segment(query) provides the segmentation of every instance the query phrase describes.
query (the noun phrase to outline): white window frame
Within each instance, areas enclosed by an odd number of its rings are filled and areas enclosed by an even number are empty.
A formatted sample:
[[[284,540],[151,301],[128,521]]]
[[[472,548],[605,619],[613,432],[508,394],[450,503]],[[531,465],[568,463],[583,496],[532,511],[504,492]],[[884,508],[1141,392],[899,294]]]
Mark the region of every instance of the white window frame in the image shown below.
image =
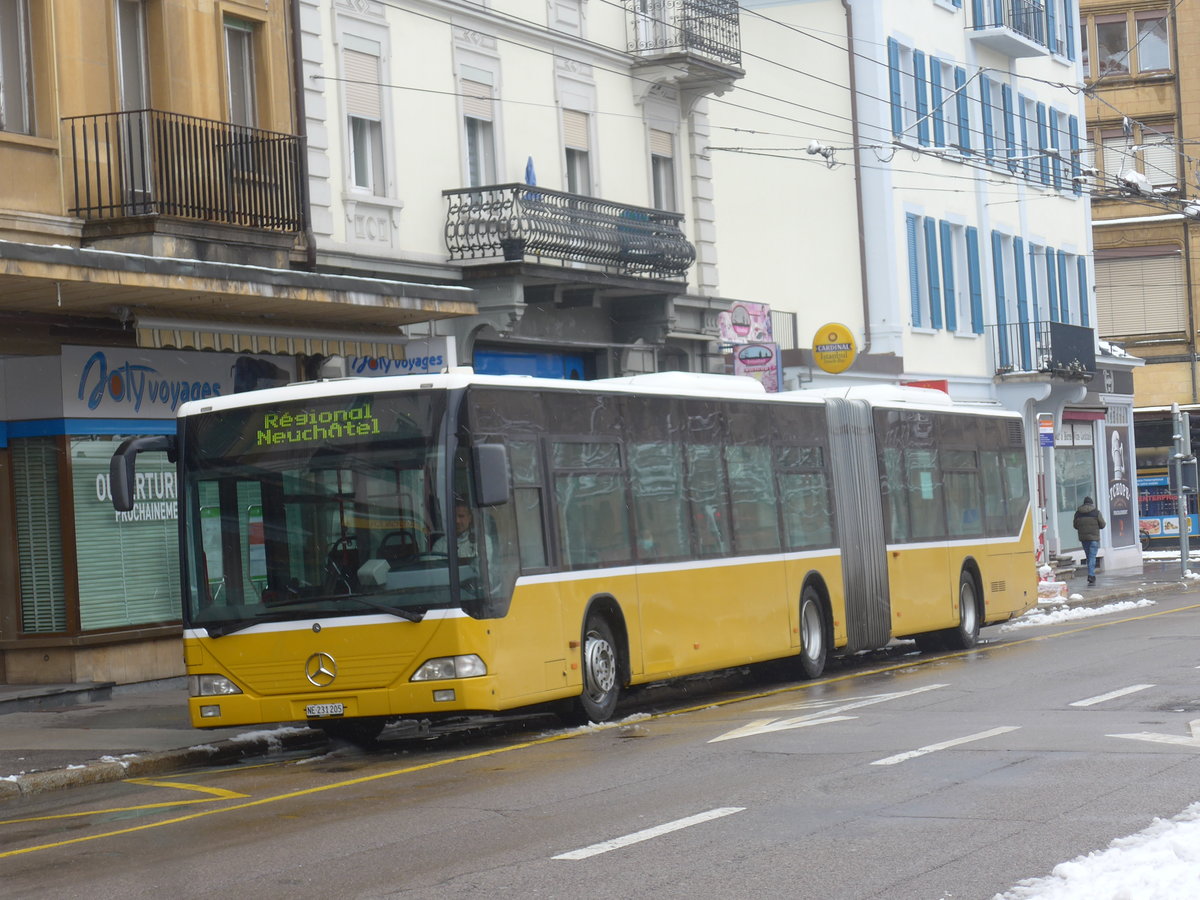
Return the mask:
[[[346,82],[343,91],[347,150],[346,177],[349,191],[382,197],[390,195],[389,160],[386,121],[386,95],[382,85],[386,83],[386,44],[379,40],[352,33],[342,33],[340,63],[343,76],[349,77],[360,69],[373,69],[372,75],[379,83],[375,86]],[[349,54],[364,58],[357,60]],[[363,62],[367,57],[373,62]]]

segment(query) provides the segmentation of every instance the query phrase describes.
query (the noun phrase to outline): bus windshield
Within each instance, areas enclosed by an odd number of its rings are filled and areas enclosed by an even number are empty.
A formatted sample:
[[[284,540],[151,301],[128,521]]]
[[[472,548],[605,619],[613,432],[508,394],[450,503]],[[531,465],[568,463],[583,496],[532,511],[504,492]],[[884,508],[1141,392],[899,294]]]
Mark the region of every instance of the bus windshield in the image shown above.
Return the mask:
[[[475,545],[456,533],[444,437],[445,393],[405,392],[338,396],[201,413],[186,418],[180,439],[185,477],[181,497],[187,577],[185,622],[217,636],[256,624],[287,619],[383,613],[415,622],[433,608],[452,608],[480,601],[482,560],[468,556]],[[461,467],[464,496],[467,466]]]

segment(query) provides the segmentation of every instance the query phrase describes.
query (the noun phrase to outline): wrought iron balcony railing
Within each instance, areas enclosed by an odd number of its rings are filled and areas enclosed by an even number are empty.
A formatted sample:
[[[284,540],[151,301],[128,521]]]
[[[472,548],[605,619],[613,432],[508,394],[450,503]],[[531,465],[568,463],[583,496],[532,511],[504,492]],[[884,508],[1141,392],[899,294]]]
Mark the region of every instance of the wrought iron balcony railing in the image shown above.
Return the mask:
[[[973,28],[976,33],[1001,31],[993,37],[999,42],[994,48],[1015,56],[1029,56],[1028,48],[1020,48],[1019,43],[1007,39],[1003,32],[1007,31],[1039,46],[1043,53],[1048,49],[1054,49],[1049,43],[1055,37],[1049,34],[1046,6],[1043,0],[973,0]]]
[[[691,53],[735,68],[741,64],[739,7],[736,0],[626,0],[629,35],[628,48],[630,52],[652,57],[672,53]]]
[[[1054,322],[1031,322],[987,326],[991,334],[995,374],[1001,375],[1040,373],[1075,380],[1088,380],[1096,373],[1095,334],[1094,328]]]
[[[445,232],[447,247],[453,260],[481,259],[502,256],[505,261],[520,261],[531,257],[594,264],[619,273],[664,278],[680,278],[695,259],[695,249],[682,232],[681,214],[625,205],[600,199],[522,184],[505,184],[443,191],[449,206]]]
[[[282,232],[298,232],[303,227],[299,137],[157,110],[143,110],[64,118],[64,150],[69,156],[74,200],[70,213],[91,220],[163,215],[217,224],[247,226]]]

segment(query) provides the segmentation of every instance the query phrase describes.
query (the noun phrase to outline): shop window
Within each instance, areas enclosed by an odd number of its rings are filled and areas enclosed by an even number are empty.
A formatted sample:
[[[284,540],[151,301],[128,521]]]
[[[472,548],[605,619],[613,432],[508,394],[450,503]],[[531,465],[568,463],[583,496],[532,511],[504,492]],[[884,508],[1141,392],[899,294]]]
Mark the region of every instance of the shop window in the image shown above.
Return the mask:
[[[12,441],[11,449],[20,588],[21,629],[24,634],[64,632],[67,627],[58,481],[59,449],[55,438],[32,438]]]
[[[146,453],[139,456],[134,510],[121,514],[114,511],[106,484],[111,457],[123,438],[88,437],[71,440],[70,448],[79,589],[80,626],[83,631],[170,622],[180,619],[180,599],[176,470],[163,453]]]

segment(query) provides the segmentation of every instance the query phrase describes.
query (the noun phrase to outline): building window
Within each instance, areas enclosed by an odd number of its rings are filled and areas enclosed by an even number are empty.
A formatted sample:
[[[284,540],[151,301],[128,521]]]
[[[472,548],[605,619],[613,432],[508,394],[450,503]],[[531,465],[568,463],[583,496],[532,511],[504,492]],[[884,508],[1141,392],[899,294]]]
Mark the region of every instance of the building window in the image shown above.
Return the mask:
[[[464,135],[467,169],[467,186],[476,187],[496,184],[496,164],[493,85],[482,81],[464,78],[461,83]]]
[[[674,135],[668,132],[656,129],[650,129],[650,148],[652,191],[652,205],[658,209],[673,211],[677,209],[675,182],[674,149]]]
[[[59,491],[59,462],[62,456],[55,437],[15,439],[11,443],[14,516],[16,526],[20,591],[21,631],[26,634],[63,632],[67,630],[66,592],[61,535],[61,511]]]
[[[118,72],[121,109],[125,111],[147,109],[149,105],[147,53],[145,28],[145,6],[143,0],[119,0],[117,7]]]
[[[1186,280],[1183,258],[1179,247],[1166,245],[1115,250],[1097,250],[1095,256],[1095,289],[1099,331],[1102,336],[1130,336],[1150,334],[1183,333],[1187,331],[1187,303]]]
[[[244,20],[228,17],[224,21],[226,55],[229,122],[236,125],[254,127],[257,123],[255,68],[253,45],[255,33],[254,25]]]
[[[0,0],[0,130],[30,134],[34,133],[33,106],[33,85],[28,0]]]
[[[1166,10],[1139,12],[1135,14],[1136,36],[1135,46],[1138,72],[1166,71],[1171,68],[1171,62],[1168,38],[1168,20]]]
[[[1144,176],[1152,186],[1160,190],[1176,189],[1178,185],[1178,157],[1173,124],[1157,126],[1137,124],[1128,133],[1122,129],[1101,130],[1100,134],[1101,158],[1106,184],[1115,185],[1122,176],[1131,173]]]
[[[1170,72],[1172,66],[1168,14],[1164,9],[1094,16],[1090,23],[1085,22],[1082,40],[1085,49],[1084,72],[1086,77],[1125,76],[1134,74]],[[1095,30],[1094,54],[1088,52],[1090,41],[1088,31],[1092,26]],[[1095,58],[1095,65],[1091,65],[1093,54]]]
[[[342,55],[350,161],[350,175],[354,186],[379,197],[386,194],[386,171],[383,136],[382,63],[379,43],[346,35],[346,45]]]
[[[590,126],[588,113],[564,108],[562,115],[565,157],[566,189],[571,194],[590,195],[592,191],[590,152]]]

